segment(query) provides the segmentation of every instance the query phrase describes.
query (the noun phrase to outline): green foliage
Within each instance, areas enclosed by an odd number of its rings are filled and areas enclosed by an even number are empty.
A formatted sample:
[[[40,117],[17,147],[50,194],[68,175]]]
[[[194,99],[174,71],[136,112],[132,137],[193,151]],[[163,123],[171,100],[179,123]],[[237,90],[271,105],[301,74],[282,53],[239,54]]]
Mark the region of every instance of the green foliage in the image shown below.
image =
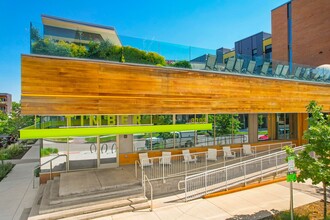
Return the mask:
[[[259,114],[261,115],[258,115],[258,123],[260,129],[263,124],[264,124],[263,119],[263,115]]]
[[[238,118],[237,119],[237,115],[225,114],[217,114],[214,119],[214,116],[215,115],[209,115],[208,121],[211,123],[215,120],[216,120],[216,126],[215,130],[216,132],[216,136],[226,135],[231,134],[236,134],[238,133],[241,126],[241,124]],[[212,131],[213,133],[213,128]]]
[[[14,165],[10,163],[6,163],[4,164],[0,164],[0,182],[3,178],[7,177],[6,176],[11,170],[14,166]]]
[[[32,116],[22,116],[21,113],[21,108],[20,103],[12,102],[12,111],[9,116],[2,113],[0,113],[0,133],[6,134],[10,136],[14,139],[17,140],[19,136],[19,130],[26,127],[34,124],[34,117]]]
[[[24,149],[22,144],[13,144],[5,148],[0,149],[0,160],[3,160],[12,159],[16,157],[24,152]]]
[[[176,63],[169,65],[171,66],[181,68],[192,69],[192,67],[189,61],[187,61],[183,60],[185,61],[181,61],[175,62]]]
[[[100,143],[105,143],[111,141],[116,141],[116,136],[107,136],[105,137],[100,137]],[[85,141],[88,143],[95,143],[97,142],[97,138],[95,137],[88,137],[90,138],[85,138]]]
[[[41,39],[37,41],[32,44],[32,53],[46,55],[58,56],[71,57],[77,57],[81,58],[86,57],[88,52],[85,46],[74,44],[76,43],[68,43],[64,41],[59,41],[57,42],[49,38],[44,38],[46,39]]]
[[[313,184],[323,183],[324,189],[324,213],[326,213],[326,186],[329,186],[330,180],[330,116],[322,113],[322,107],[317,105],[316,101],[312,101],[307,107],[307,111],[311,117],[308,118],[309,126],[308,130],[304,132],[304,137],[309,143],[305,145],[305,149],[300,152],[296,155],[295,163],[296,167],[300,170],[300,174],[297,178],[298,182],[303,182],[308,179],[311,179]],[[294,154],[293,149],[285,148],[289,156]],[[310,155],[316,155],[314,157]]]
[[[275,220],[291,220],[291,215],[290,211],[284,211],[286,212],[281,212],[275,216],[274,217]],[[294,213],[294,219],[297,220],[309,220],[309,216],[307,215],[298,215]]]
[[[30,32],[30,37],[32,41],[37,41],[41,40],[40,33],[39,35],[39,30],[37,28],[33,27],[31,27]]]
[[[56,148],[44,148],[42,149],[41,150],[41,157],[49,156],[51,154],[56,154],[58,153],[58,149]]]
[[[128,46],[120,46],[114,45],[109,41],[104,41],[100,43],[91,41],[88,45],[78,45],[74,43],[69,43],[62,41],[55,41],[49,38],[41,39],[36,36],[32,45],[32,53],[39,54],[56,56],[73,57],[85,58],[98,59],[121,62],[148,64],[165,66],[166,64],[165,58],[156,53],[152,52],[148,52],[135,48]]]
[[[49,38],[45,38],[45,39],[37,41],[32,44],[32,53],[37,54],[48,55],[57,56],[70,57],[70,48],[66,46],[64,46],[55,42]]]

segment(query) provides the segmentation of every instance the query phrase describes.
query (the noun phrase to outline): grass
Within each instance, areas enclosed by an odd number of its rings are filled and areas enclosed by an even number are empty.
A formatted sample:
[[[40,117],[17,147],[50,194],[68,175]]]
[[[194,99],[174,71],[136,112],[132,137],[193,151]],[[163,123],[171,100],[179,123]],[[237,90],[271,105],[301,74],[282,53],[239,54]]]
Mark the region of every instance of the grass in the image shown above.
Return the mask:
[[[294,209],[294,219],[297,220],[305,220],[310,219],[315,220],[324,219],[323,216],[323,201],[320,200],[312,203],[308,204],[295,208]],[[290,211],[284,211],[275,215],[274,218],[276,220],[290,220]],[[330,220],[330,203],[327,203],[328,212],[327,213],[327,220]]]
[[[0,181],[6,177],[6,176],[11,170],[14,166],[13,164],[9,163],[3,163],[5,164],[0,163]]]
[[[15,159],[24,153],[26,150],[23,146],[23,144],[13,144],[5,148],[0,149],[0,160]]]
[[[69,139],[66,138],[47,138],[49,139],[45,139],[45,140],[58,143],[67,143],[67,141]],[[72,141],[72,138],[69,138],[70,141],[71,139]]]
[[[111,141],[116,141],[116,136],[109,136],[105,137],[101,137],[100,139],[100,143],[103,143]],[[95,143],[97,142],[97,138],[95,137],[91,137],[89,138],[85,138],[85,141],[88,143]]]
[[[45,157],[50,155],[51,154],[56,154],[58,153],[58,149],[56,148],[45,148],[41,149],[41,157]]]

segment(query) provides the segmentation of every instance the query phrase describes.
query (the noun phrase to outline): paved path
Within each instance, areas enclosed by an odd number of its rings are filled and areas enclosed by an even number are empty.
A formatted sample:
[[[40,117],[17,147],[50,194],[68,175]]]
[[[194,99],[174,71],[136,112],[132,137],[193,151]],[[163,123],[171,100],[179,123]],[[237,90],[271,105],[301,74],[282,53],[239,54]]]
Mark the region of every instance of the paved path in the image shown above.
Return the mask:
[[[32,189],[33,168],[38,164],[39,158],[39,145],[33,145],[30,149],[24,156],[21,161],[16,160],[10,161],[16,164],[10,173],[0,183],[0,220],[5,220],[20,219],[23,211],[27,208],[31,208],[38,189]]]
[[[183,201],[179,200],[180,196],[175,196],[157,199],[154,202],[154,212],[142,211],[126,213],[100,218],[96,220],[160,220],[185,219],[190,220],[213,219],[221,220],[226,219],[244,219],[248,220],[259,219],[269,216],[279,211],[288,210],[289,208],[289,188],[283,185],[284,183],[272,184],[252,189],[230,194],[208,199],[200,199],[185,203]],[[316,201],[320,200],[308,192],[304,192],[300,189],[294,191],[294,206],[296,207]]]

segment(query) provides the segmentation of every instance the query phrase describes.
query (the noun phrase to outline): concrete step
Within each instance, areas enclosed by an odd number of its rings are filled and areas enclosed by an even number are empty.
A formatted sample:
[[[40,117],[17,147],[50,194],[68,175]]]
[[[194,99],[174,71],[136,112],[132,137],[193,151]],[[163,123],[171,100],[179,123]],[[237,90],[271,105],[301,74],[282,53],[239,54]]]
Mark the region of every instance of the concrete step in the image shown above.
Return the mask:
[[[31,212],[30,210],[29,217],[31,216],[34,216],[39,214],[39,210],[41,202],[42,197],[44,192],[45,186],[45,184],[41,184],[43,185],[40,185],[36,196],[32,205]]]
[[[103,190],[88,192],[84,192],[84,193],[65,196],[60,196],[59,193],[59,179],[54,179],[54,181],[52,184],[50,191],[50,195],[49,202],[50,205],[54,205],[63,203],[79,201],[80,203],[83,202],[87,202],[90,200],[99,200],[107,198],[121,197],[125,195],[141,195],[142,191],[142,187],[139,183],[137,184],[123,185],[119,185],[115,188],[110,188]]]
[[[95,204],[91,203],[79,208],[69,208],[66,210],[43,214],[36,216],[29,217],[29,220],[54,219],[87,219],[117,214],[120,213],[133,211],[150,208],[149,207],[148,199],[144,197],[140,197],[132,199],[124,199],[112,201],[108,201],[106,200],[99,204]]]

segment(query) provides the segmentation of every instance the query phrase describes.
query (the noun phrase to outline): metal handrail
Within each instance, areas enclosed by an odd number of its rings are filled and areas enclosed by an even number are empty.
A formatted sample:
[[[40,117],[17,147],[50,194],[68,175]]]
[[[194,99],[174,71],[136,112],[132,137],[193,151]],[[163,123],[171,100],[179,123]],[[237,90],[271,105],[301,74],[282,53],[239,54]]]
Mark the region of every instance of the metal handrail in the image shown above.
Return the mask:
[[[207,193],[222,189],[228,189],[229,186],[233,186],[244,183],[246,185],[247,181],[257,178],[262,178],[267,174],[285,170],[288,166],[285,164],[278,164],[278,157],[281,156],[286,155],[286,152],[284,150],[278,152],[244,161],[238,163],[215,169],[203,172],[185,177],[185,179],[178,182],[178,190],[185,190],[185,199],[187,202],[188,198],[188,193],[193,193],[189,198],[195,198]],[[242,171],[244,168],[244,174],[242,174],[242,178],[230,183],[226,182],[229,181],[227,176],[228,170],[232,170],[239,167]],[[258,164],[260,160],[260,173],[256,175],[251,176],[247,176],[246,170],[246,166],[250,164]],[[221,180],[224,182],[217,182],[210,185],[208,183],[208,177],[212,177],[221,173],[223,171],[225,175],[225,179]],[[275,164],[271,171],[269,168],[263,168],[262,163],[264,161],[270,160],[271,158],[275,158]],[[190,186],[194,186],[195,182],[193,181],[198,181],[200,179],[205,179],[205,185],[202,184],[199,188],[191,189]],[[300,151],[306,146],[300,146],[293,149],[296,151]],[[216,185],[222,183],[224,184],[220,186]],[[184,187],[180,186],[184,183]],[[210,186],[212,188],[207,188]],[[252,173],[248,174],[251,175]]]
[[[65,154],[58,154],[57,156],[47,161],[40,165],[35,166],[33,170],[33,188],[35,188],[35,170],[42,167],[43,166],[49,163],[50,163],[50,179],[52,179],[52,161],[60,157],[64,156],[66,157],[66,161],[67,163],[68,156]],[[66,172],[68,171],[68,167],[66,164]]]
[[[158,179],[163,179],[164,183],[166,178],[184,175],[200,172],[202,169],[207,170],[211,169],[223,163],[223,166],[225,166],[227,161],[225,157],[224,158],[224,159],[225,160],[210,164],[207,163],[207,158],[205,161],[205,165],[200,166],[196,168],[189,168],[189,173],[186,166],[185,165],[184,170],[181,170],[178,172],[173,173],[165,172],[164,169],[169,169],[173,172],[173,169],[169,167],[163,166],[163,171],[161,175],[157,175],[157,177],[149,176],[149,179],[153,180]],[[268,151],[268,154],[270,154],[271,150],[275,150],[282,149],[283,146],[287,145],[296,146],[291,142],[284,142],[280,143],[268,144],[253,146],[250,147],[253,148],[255,153],[253,154],[255,157]],[[243,148],[233,148],[230,150],[234,151],[238,151],[240,152],[240,156],[239,158],[231,159],[230,162],[240,161],[240,163],[245,156],[244,154],[243,156]],[[135,169],[136,179],[137,177],[138,171],[138,167],[137,165],[139,164],[142,171],[141,181],[143,181],[144,168],[141,164],[139,160],[135,160]],[[202,156],[202,158],[206,158],[207,152],[208,151],[202,151],[204,152],[190,153],[191,156]],[[177,158],[182,157],[183,159],[184,155],[182,154],[174,154],[176,155],[171,155],[171,160]],[[161,160],[162,156],[158,157],[153,157],[147,159],[149,160],[156,161],[156,162]],[[265,150],[256,153],[257,148],[266,148]],[[281,146],[276,148],[271,148],[271,146],[277,146]],[[223,153],[223,150],[217,150],[217,152],[219,152]]]
[[[148,177],[146,176],[148,175],[144,175],[144,182],[143,180],[144,184],[143,183],[144,187],[144,195],[146,198],[146,183],[145,185],[146,179],[150,187],[150,199],[151,203],[150,207],[150,211],[153,211],[153,188],[151,183]]]

